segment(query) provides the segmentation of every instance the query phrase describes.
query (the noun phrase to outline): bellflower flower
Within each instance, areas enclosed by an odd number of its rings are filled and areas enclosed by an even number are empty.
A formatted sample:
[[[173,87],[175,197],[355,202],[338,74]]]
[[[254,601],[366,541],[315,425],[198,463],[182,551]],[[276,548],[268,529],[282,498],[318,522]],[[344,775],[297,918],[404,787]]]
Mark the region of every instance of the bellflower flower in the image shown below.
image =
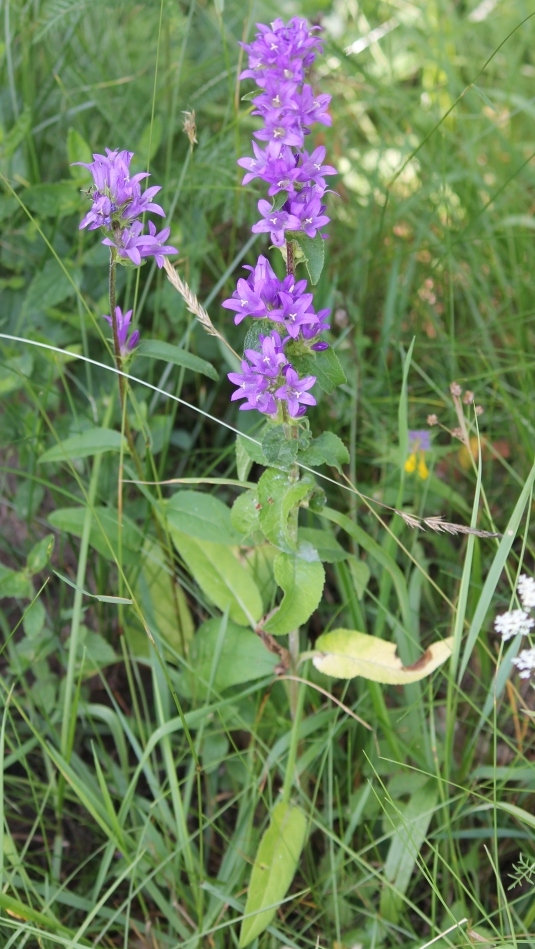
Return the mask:
[[[328,109],[331,97],[325,94],[315,95],[305,76],[323,43],[318,35],[319,27],[310,27],[304,18],[294,17],[286,24],[279,18],[269,25],[257,24],[257,32],[252,44],[241,44],[248,55],[248,65],[239,78],[253,78],[260,90],[252,100],[254,108],[252,114],[261,118],[263,127],[254,132],[253,157],[241,157],[237,163],[245,170],[243,185],[259,178],[268,184],[268,197],[280,196],[277,205],[262,198],[257,204],[261,219],[252,226],[253,233],[267,233],[275,246],[283,247],[303,233],[309,239],[328,236],[321,231],[329,221],[322,199],[327,189],[325,178],[336,173],[336,169],[325,163],[326,150],[322,145],[309,151],[304,146],[312,123],[332,124]],[[317,380],[312,374],[301,379],[291,361],[296,356],[327,349],[329,344],[318,338],[328,328],[329,310],[314,311],[312,294],[307,291],[307,280],[296,281],[292,272],[280,280],[265,257],[260,256],[247,277],[238,280],[236,290],[222,305],[233,311],[236,325],[247,317],[268,321],[272,328],[269,335],[259,335],[259,350],[247,349],[240,373],[229,373],[229,379],[239,387],[231,399],[246,399],[241,409],[255,409],[277,418],[299,419],[316,400],[309,391]]]
[[[163,208],[152,200],[160,190],[161,186],[152,186],[141,192],[140,182],[149,177],[149,173],[142,172],[130,177],[129,168],[134,152],[106,149],[106,155],[94,154],[92,163],[74,162],[87,169],[93,177],[93,184],[88,191],[93,204],[78,227],[93,230],[102,228],[105,233],[104,244],[115,249],[117,258],[140,267],[144,258],[153,256],[160,268],[163,264],[164,256],[178,252],[176,248],[165,244],[171,230],[167,227],[157,236],[155,225],[149,222],[149,235],[145,234],[140,218],[146,211],[165,218]]]
[[[137,329],[129,335],[130,323],[133,311],[130,310],[123,314],[120,307],[116,305],[116,311],[117,331],[119,344],[121,355],[124,358],[128,356],[137,344],[139,340],[140,334]],[[108,315],[104,315],[104,319],[113,327],[112,318]]]

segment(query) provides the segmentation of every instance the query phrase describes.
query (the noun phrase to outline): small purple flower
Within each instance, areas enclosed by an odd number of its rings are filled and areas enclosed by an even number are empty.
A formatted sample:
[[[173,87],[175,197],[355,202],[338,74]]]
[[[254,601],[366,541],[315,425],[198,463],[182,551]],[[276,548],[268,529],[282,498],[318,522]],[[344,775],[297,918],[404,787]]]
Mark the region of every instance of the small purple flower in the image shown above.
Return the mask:
[[[296,371],[289,365],[285,373],[286,383],[278,388],[275,393],[276,397],[287,402],[290,417],[295,418],[300,417],[306,412],[306,405],[316,405],[316,399],[307,391],[316,383],[316,377],[311,375],[300,379]]]
[[[245,354],[252,366],[254,371],[270,378],[277,378],[283,366],[287,365],[287,360],[283,350],[283,345],[279,334],[275,331],[268,336],[260,336],[260,339],[262,348],[261,352],[250,349],[245,349]]]
[[[408,430],[408,448],[409,452],[426,451],[431,451],[431,436],[429,430]]]
[[[278,409],[272,394],[268,391],[269,379],[253,371],[245,359],[241,364],[242,373],[229,373],[228,377],[230,381],[237,385],[238,389],[232,394],[231,401],[244,398],[248,401],[240,406],[240,410],[250,410],[255,409],[265,414],[275,414]]]
[[[315,237],[319,229],[329,223],[330,218],[323,214],[326,206],[321,204],[321,198],[315,193],[314,189],[308,189],[290,201],[290,209],[292,214],[299,219],[300,224],[299,229],[303,231],[311,238]]]
[[[174,246],[164,246],[169,235],[170,229],[165,227],[158,236],[154,223],[149,222],[149,235],[143,233],[143,223],[135,220],[130,226],[120,231],[113,230],[112,237],[105,238],[102,243],[107,246],[114,247],[119,257],[129,260],[136,266],[141,265],[143,259],[154,256],[157,264],[161,269],[165,255],[178,252]]]
[[[285,241],[284,232],[287,230],[295,230],[300,228],[300,220],[294,215],[283,210],[273,211],[270,203],[263,199],[258,202],[258,209],[264,219],[256,223],[252,228],[253,233],[270,233],[271,239],[275,246],[282,246]]]
[[[178,253],[178,249],[165,243],[169,237],[170,231],[169,227],[164,228],[160,233],[157,234],[156,227],[150,220],[148,224],[150,237],[147,238],[147,252],[141,256],[153,256],[158,267],[161,268],[164,263],[164,256]]]
[[[294,295],[281,292],[279,295],[281,306],[277,313],[276,321],[284,324],[284,326],[290,337],[294,339],[298,337],[303,326],[309,324],[317,324],[317,319],[316,314],[308,310],[313,300],[313,294],[304,294],[296,299]],[[274,314],[271,319],[275,319]]]
[[[117,331],[120,350],[122,357],[126,358],[138,343],[140,335],[138,330],[133,331],[129,336],[129,329],[133,310],[130,310],[123,314],[120,307],[116,305],[116,311]],[[113,327],[112,318],[108,315],[104,315],[104,319]]]
[[[310,155],[305,151],[298,156],[298,163],[295,181],[306,183],[312,181],[324,188],[325,187],[324,176],[337,174],[336,169],[332,166],[323,164],[326,153],[325,147],[319,146]]]

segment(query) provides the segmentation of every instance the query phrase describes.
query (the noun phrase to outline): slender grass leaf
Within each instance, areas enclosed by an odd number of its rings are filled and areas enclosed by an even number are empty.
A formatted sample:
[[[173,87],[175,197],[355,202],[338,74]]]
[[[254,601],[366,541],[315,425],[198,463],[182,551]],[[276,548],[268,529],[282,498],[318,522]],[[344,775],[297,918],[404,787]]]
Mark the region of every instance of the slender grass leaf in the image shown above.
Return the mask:
[[[115,430],[103,428],[91,428],[77,435],[71,436],[44,452],[38,459],[39,463],[46,463],[77,459],[101,454],[108,451],[121,451],[121,445],[124,451],[128,451],[127,441]]]
[[[136,355],[163,360],[167,362],[204,375],[216,381],[220,378],[215,368],[207,361],[187,351],[166,342],[157,340],[142,340],[136,348]]]
[[[391,576],[396,591],[404,625],[407,630],[411,630],[412,620],[406,580],[403,574],[391,556],[365,531],[344,514],[326,507],[319,514],[339,526],[350,536],[380,564],[386,569]]]
[[[415,791],[407,804],[398,804],[392,819],[395,827],[384,867],[385,885],[381,895],[380,911],[383,918],[394,924],[398,922],[405,902],[404,898],[416,867],[417,859],[426,837],[430,822],[436,807],[438,794],[436,782],[433,778]]]
[[[343,561],[350,556],[338,542],[331,532],[315,528],[299,527],[298,532],[298,544],[305,543],[309,544],[316,549],[322,562],[333,563]]]
[[[95,506],[93,510],[93,516],[89,538],[89,545],[108,560],[117,560],[119,547],[118,528],[118,514],[115,508],[109,507]],[[83,533],[86,509],[82,506],[73,508],[61,508],[51,512],[48,518],[51,525],[56,528],[81,538]],[[139,551],[143,541],[143,534],[131,520],[123,516],[121,555],[124,563],[135,563],[139,558]]]
[[[516,536],[527,503],[533,488],[535,477],[535,463],[534,463],[524,485],[498,547],[489,571],[471,623],[458,673],[458,682],[461,682],[477,639],[490,606],[492,598]]]

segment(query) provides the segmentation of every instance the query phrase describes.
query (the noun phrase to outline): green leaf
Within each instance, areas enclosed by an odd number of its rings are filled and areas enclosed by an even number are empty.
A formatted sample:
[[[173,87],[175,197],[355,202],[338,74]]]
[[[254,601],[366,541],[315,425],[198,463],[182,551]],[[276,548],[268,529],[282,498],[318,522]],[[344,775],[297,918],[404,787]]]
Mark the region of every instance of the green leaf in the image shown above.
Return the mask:
[[[32,598],[34,593],[32,584],[25,571],[16,571],[8,568],[0,564],[0,599],[9,597],[20,598]]]
[[[213,380],[218,382],[219,376],[215,368],[207,361],[187,351],[166,342],[153,339],[148,340],[142,340],[138,345],[135,351],[136,355],[162,360],[207,376]]]
[[[160,116],[156,113],[146,125],[140,136],[134,149],[138,163],[142,165],[136,170],[144,170],[151,162],[160,147],[163,131],[163,124]]]
[[[36,639],[41,635],[46,619],[46,613],[42,600],[37,598],[31,603],[23,617],[23,627],[26,635],[30,639]]]
[[[243,347],[245,352],[246,349],[252,349],[261,352],[261,343],[259,338],[261,334],[264,336],[269,335],[273,328],[273,325],[271,321],[266,319],[256,319],[247,330],[244,340]]]
[[[191,574],[208,598],[223,612],[228,608],[230,618],[238,624],[255,626],[263,612],[261,595],[249,571],[241,565],[229,548],[223,544],[193,538],[176,529],[170,523],[170,533],[172,540]]]
[[[93,632],[83,625],[80,628],[80,640],[78,646],[77,660],[81,668],[83,676],[87,678],[96,674],[101,669],[117,661],[117,655],[111,646],[104,638],[101,634]],[[68,648],[70,636],[66,642],[66,648]]]
[[[55,538],[53,534],[49,534],[34,545],[27,557],[26,568],[28,574],[33,575],[43,570],[49,560],[54,548]]]
[[[310,467],[315,467],[325,463],[335,468],[342,474],[341,464],[349,464],[349,453],[346,447],[340,438],[332,432],[326,431],[316,438],[312,440],[306,450],[299,454],[299,462]]]
[[[285,634],[305,623],[318,606],[321,598],[325,580],[325,574],[324,569],[320,561],[310,562],[285,553],[281,553],[275,558],[274,568],[275,579],[284,592],[284,596],[280,606],[264,626],[265,631],[275,635]]]
[[[301,376],[311,374],[316,376],[317,382],[324,391],[329,394],[338,386],[344,384],[347,380],[341,365],[333,349],[330,348],[324,351],[313,354],[312,353],[301,356],[293,357],[293,362],[297,371]]]
[[[411,611],[406,580],[398,565],[386,550],[362,528],[347,516],[333,509],[326,507],[320,513],[327,519],[340,527],[362,547],[379,564],[391,575],[398,599],[402,620],[406,630],[410,629],[413,622],[413,615]]]
[[[180,490],[164,503],[165,515],[170,526],[179,531],[192,537],[221,544],[236,545],[240,543],[241,535],[233,526],[231,519],[231,510],[215,496],[210,494],[191,490]]]
[[[193,620],[183,590],[170,573],[160,545],[149,537],[144,543],[142,553],[142,566],[135,588],[136,596],[139,600],[147,625],[159,634],[164,642],[178,655],[183,655],[194,634]],[[136,656],[145,658],[150,654],[151,648],[145,630],[131,626],[124,628],[129,645]]]
[[[32,121],[32,110],[27,104],[1,143],[0,148],[0,154],[4,160],[10,158],[29,133]]]
[[[273,918],[279,905],[284,898],[295,874],[306,837],[307,823],[305,816],[298,808],[281,801],[274,807],[270,824],[262,836],[256,855],[251,876],[243,919],[240,932],[239,949],[243,949],[265,930]]]
[[[415,868],[420,851],[425,840],[431,819],[436,808],[438,793],[435,779],[431,779],[415,791],[407,804],[398,803],[391,818],[396,828],[393,835],[383,870],[385,882],[380,901],[380,912],[383,918],[394,924],[399,921],[400,914],[405,902],[405,896]]]
[[[238,434],[237,439],[237,445],[239,445],[242,452],[255,463],[260,464],[267,468],[269,466],[262,449],[261,444],[246,437]]]
[[[274,576],[274,560],[278,554],[276,549],[270,544],[265,542],[257,546],[247,549],[244,553],[242,562],[250,571],[261,593],[264,613],[268,612],[273,607],[277,590],[277,585]]]
[[[30,284],[23,305],[22,312],[25,317],[37,312],[42,312],[64,301],[75,293],[75,288],[72,281],[55,259],[50,259],[45,264],[42,270],[35,275]],[[73,272],[73,282],[79,275]]]
[[[128,451],[127,441],[115,430],[95,427],[87,430],[77,435],[71,436],[44,452],[38,459],[39,463],[57,462],[97,455],[107,451],[120,451],[122,445],[124,451]]]
[[[208,695],[208,685],[212,680],[212,686],[215,692],[220,692],[231,687],[267,676],[272,675],[279,660],[278,656],[267,650],[261,639],[249,629],[222,618],[212,618],[201,625],[195,634],[190,647],[189,664],[193,670],[191,674],[185,673],[182,678],[182,690],[187,697],[193,697],[198,700],[203,699]]]
[[[32,373],[34,364],[32,356],[28,353],[23,353],[22,355],[13,357],[7,360],[0,365],[0,396],[3,397],[24,386],[25,379],[30,377]]]
[[[243,538],[257,531],[261,530],[259,516],[259,506],[257,490],[247,490],[237,497],[233,505],[231,512],[231,521],[234,528]]]
[[[385,684],[403,685],[418,681],[430,674],[451,656],[452,637],[433,643],[413,665],[405,667],[396,655],[396,644],[354,630],[339,628],[320,636],[316,642],[317,653],[313,659],[314,666],[321,672],[332,677],[347,679],[361,676],[367,679]]]
[[[298,439],[290,438],[286,435],[285,425],[269,425],[265,431],[262,440],[262,450],[269,466],[285,468],[289,468],[294,463],[297,456],[298,448]]]
[[[238,479],[242,481],[247,481],[247,479],[251,470],[253,462],[243,445],[243,440],[237,437],[235,444],[236,464]]]
[[[85,596],[96,599],[97,601],[109,603],[122,604],[132,604],[133,600],[132,599],[119,596],[102,594],[94,594],[85,590],[84,588],[80,587],[73,581],[58,571],[53,570],[54,574],[65,583],[74,589],[81,592]]]
[[[70,173],[74,179],[88,181],[89,174],[88,170],[78,166],[73,166],[75,162],[91,163],[93,159],[91,149],[89,145],[80,133],[75,129],[71,127],[68,131],[67,136],[67,151]]]
[[[118,517],[117,510],[111,507],[97,506],[91,510],[93,514],[88,544],[109,561],[118,559],[119,544],[118,539]],[[53,527],[81,538],[83,531],[86,511],[85,507],[68,508],[58,509],[50,513],[48,520]],[[143,542],[143,535],[134,523],[123,515],[122,532],[121,557],[124,564],[136,564],[139,560],[139,552]]]
[[[342,547],[331,532],[313,528],[300,527],[298,531],[298,543],[305,542],[311,545],[318,551],[319,559],[324,562],[333,563],[343,561],[349,558],[350,554],[346,551]]]
[[[362,599],[370,578],[370,570],[366,562],[357,558],[353,555],[349,555],[348,560],[348,566],[355,591],[358,599]]]
[[[32,186],[25,191],[22,196],[25,205],[34,213],[41,217],[50,217],[54,218],[77,213],[80,207],[80,196],[71,180],[62,182],[38,184]]]
[[[312,285],[316,285],[320,278],[323,269],[325,253],[324,250],[324,241],[318,231],[315,238],[309,238],[307,235],[293,232],[291,238],[298,243],[301,249],[309,276]]]
[[[262,475],[258,483],[259,516],[261,528],[268,540],[281,550],[290,553],[295,551],[297,547],[297,539],[293,535],[293,527],[289,524],[289,519],[296,506],[311,492],[314,487],[313,479],[307,474],[297,481],[291,480],[287,473],[269,468]]]
[[[288,191],[280,191],[273,197],[272,204],[272,211],[276,211],[282,208],[288,199],[289,195]]]

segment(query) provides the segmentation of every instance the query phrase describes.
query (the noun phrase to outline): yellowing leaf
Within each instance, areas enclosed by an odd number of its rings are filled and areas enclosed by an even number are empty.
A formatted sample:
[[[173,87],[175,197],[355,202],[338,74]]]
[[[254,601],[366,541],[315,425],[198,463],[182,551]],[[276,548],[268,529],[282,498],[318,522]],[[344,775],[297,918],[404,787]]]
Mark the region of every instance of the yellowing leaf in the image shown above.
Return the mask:
[[[403,685],[418,681],[430,674],[450,657],[452,649],[452,638],[433,643],[414,664],[404,667],[400,659],[396,654],[396,644],[354,630],[339,628],[319,637],[316,643],[316,654],[313,659],[314,666],[324,674],[337,678],[351,678],[359,676],[385,684],[398,684]]]

